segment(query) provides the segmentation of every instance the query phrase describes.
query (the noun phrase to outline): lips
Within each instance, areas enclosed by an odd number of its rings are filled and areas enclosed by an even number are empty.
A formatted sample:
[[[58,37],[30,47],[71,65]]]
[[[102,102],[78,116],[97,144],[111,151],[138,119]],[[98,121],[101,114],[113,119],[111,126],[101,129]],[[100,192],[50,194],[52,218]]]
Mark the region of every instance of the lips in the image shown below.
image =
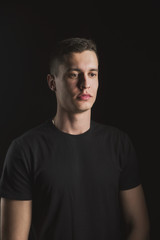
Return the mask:
[[[80,94],[78,97],[79,99],[83,100],[87,100],[92,96],[90,94]]]

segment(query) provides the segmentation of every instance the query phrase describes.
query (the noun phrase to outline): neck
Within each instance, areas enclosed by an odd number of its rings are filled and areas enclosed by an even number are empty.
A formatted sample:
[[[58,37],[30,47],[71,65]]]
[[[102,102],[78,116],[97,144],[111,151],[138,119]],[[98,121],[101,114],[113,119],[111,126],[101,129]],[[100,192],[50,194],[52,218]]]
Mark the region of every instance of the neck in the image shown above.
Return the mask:
[[[91,110],[88,110],[88,111],[81,113],[74,113],[62,112],[64,113],[57,111],[57,112],[54,118],[54,125],[60,130],[67,133],[75,135],[81,134],[85,132],[90,129],[91,114]]]

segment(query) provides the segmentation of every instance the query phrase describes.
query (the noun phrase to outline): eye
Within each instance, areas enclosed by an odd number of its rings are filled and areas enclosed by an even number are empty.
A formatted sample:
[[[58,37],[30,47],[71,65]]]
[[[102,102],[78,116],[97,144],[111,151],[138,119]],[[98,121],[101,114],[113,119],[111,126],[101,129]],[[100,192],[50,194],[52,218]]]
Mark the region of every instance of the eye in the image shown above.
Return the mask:
[[[69,77],[72,78],[78,78],[78,73],[72,73],[74,72],[70,73],[69,72]]]
[[[95,73],[91,72],[90,74],[89,72],[90,77],[92,77],[92,78],[97,76],[97,73]]]

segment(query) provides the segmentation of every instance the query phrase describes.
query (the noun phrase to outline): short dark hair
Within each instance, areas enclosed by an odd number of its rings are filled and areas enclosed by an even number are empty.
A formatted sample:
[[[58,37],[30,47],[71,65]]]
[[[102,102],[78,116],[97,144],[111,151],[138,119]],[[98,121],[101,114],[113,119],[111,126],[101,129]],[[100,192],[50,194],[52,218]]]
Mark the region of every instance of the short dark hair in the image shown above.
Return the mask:
[[[69,38],[58,42],[52,51],[50,57],[49,63],[50,73],[53,74],[53,72],[56,76],[58,73],[58,65],[62,62],[64,61],[64,56],[74,52],[79,53],[80,53],[86,50],[94,51],[96,54],[98,59],[97,47],[95,43],[92,39],[80,38],[76,37],[74,38]]]

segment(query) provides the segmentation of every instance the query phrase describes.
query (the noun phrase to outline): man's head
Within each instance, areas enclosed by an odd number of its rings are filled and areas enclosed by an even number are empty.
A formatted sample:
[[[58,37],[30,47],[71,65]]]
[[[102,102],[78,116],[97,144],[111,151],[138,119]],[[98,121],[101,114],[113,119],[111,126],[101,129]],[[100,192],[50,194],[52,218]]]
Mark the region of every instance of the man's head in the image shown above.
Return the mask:
[[[82,38],[69,38],[58,42],[58,43],[54,48],[51,54],[50,59],[49,65],[50,71],[51,74],[56,76],[58,75],[59,65],[63,63],[65,60],[65,58],[66,56],[71,54],[72,53],[80,53],[87,50],[95,52],[96,56],[97,54],[97,60],[98,58],[97,48],[95,43],[93,40]]]
[[[97,92],[98,88],[98,60],[97,49],[95,43],[91,40],[86,39],[82,38],[72,38],[60,41],[56,48],[53,52],[51,56],[50,63],[50,74],[47,75],[48,84],[51,90],[55,92],[57,100],[58,108],[62,110],[74,113],[78,113],[90,110],[96,99]],[[90,94],[90,98],[85,97],[79,96],[82,94]]]

